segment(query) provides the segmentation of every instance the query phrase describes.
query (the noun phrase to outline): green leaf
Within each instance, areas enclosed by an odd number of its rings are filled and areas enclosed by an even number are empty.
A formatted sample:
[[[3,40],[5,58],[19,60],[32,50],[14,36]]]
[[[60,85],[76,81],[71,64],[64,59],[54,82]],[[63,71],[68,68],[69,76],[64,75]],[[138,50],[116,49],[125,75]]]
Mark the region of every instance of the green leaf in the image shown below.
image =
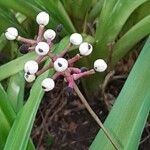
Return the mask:
[[[134,45],[146,36],[150,34],[150,15],[148,16],[143,19],[138,23],[135,25],[120,39],[119,40],[115,45],[113,49],[112,60],[112,65],[114,65],[124,56],[125,56]]]
[[[12,1],[8,0],[1,0],[0,3],[0,5],[6,8],[10,8],[20,12],[24,14],[29,17],[33,18],[35,17],[37,13],[36,14],[37,9],[36,7],[32,7],[34,6],[32,5],[27,1],[17,0],[10,0]]]
[[[84,26],[85,21],[86,23],[87,17],[88,11],[89,11],[93,4],[93,1],[91,0],[79,0],[75,1],[77,0],[67,1],[66,3],[66,0],[63,0],[62,2],[67,11],[69,16],[71,17],[72,21],[74,24],[74,25],[78,31],[79,32],[83,32]]]
[[[106,128],[107,128],[123,147],[123,150],[134,150],[138,149],[138,147],[141,135],[148,116],[150,109],[150,77],[149,79],[150,73],[150,68],[149,70],[150,65],[149,61],[150,55],[149,46],[150,48],[150,38],[149,38],[137,60],[125,84],[114,105],[111,111],[104,124]],[[113,146],[111,145],[109,141],[101,130],[100,131],[96,137],[90,148],[90,150],[97,150],[101,149],[106,150],[114,150]]]
[[[18,112],[23,105],[24,97],[24,89],[25,85],[24,74],[23,72],[20,72],[10,77],[8,86],[7,91],[8,96],[10,100],[11,104],[15,111],[16,112]]]
[[[0,52],[1,52],[3,48],[4,48],[7,43],[7,41],[4,34],[1,34],[0,39]]]
[[[140,0],[132,1],[132,2],[129,0],[124,1],[120,0],[119,0],[115,7],[113,11],[115,13],[112,13],[111,20],[109,20],[108,24],[107,28],[108,26],[108,32],[106,33],[109,33],[108,41],[107,41],[108,43],[114,41],[121,30],[123,26],[133,11],[148,0]],[[113,21],[113,25],[112,23]]]
[[[10,129],[14,119],[15,119],[15,114],[13,109],[12,108],[8,99],[8,97],[2,86],[0,84],[0,116],[1,120],[0,125],[0,149],[3,149],[8,135]]]
[[[48,71],[42,75],[37,79],[32,87],[31,92],[30,90],[30,95],[28,99],[26,104],[24,106],[19,112],[11,129],[7,139],[6,144],[4,148],[4,150],[10,150],[8,149],[15,150],[25,150],[27,146],[28,140],[32,129],[32,125],[33,125],[36,114],[42,98],[44,94],[44,92],[42,88],[41,89],[41,84],[42,80],[49,76],[49,71]]]
[[[36,56],[35,52],[31,52],[31,53],[25,55],[9,62],[1,66],[0,67],[0,73],[1,71],[0,76],[0,81],[9,77],[10,76],[15,74],[22,70],[26,61],[31,60],[36,58]]]
[[[91,21],[92,21],[99,16],[103,6],[104,2],[104,0],[99,0],[94,6],[90,12],[88,16],[88,20]]]
[[[7,94],[4,90],[2,86],[0,84],[0,108],[2,113],[3,111],[3,115],[4,113],[7,119],[8,119],[10,123],[13,123],[13,121],[16,115],[15,114],[15,113],[10,104],[10,101],[7,99],[9,99]]]
[[[144,3],[133,12],[128,19],[122,29],[120,33],[119,32],[119,36],[123,37],[121,36],[124,35],[127,31],[141,20],[148,16],[149,14],[150,16],[150,8],[149,10],[150,6],[150,1],[148,1]]]
[[[103,29],[105,28],[106,24],[108,21],[111,14],[110,11],[111,13],[115,5],[118,0],[104,0],[104,1],[101,13],[99,19],[98,24],[96,30],[96,35],[97,41],[99,38],[100,40],[103,34],[103,32],[105,32]]]
[[[26,150],[27,145],[32,128],[35,118],[36,114],[40,104],[42,98],[44,94],[44,92],[41,86],[41,81],[47,77],[50,77],[54,72],[53,70],[49,70],[43,74],[37,78],[37,79],[33,85],[31,91],[30,90],[30,95],[26,103],[22,109],[19,112],[12,127],[8,137],[7,140],[4,150]],[[61,46],[56,47],[55,52],[57,53],[63,50],[66,45],[67,45],[69,41],[68,37],[67,37],[61,41],[60,44]]]
[[[0,116],[1,120],[0,127],[0,149],[3,149],[6,142],[7,137],[13,123],[15,119],[16,115],[16,112],[15,114],[14,110],[11,106],[10,100],[7,94],[1,85],[0,86]],[[28,144],[28,150],[34,150],[34,144],[33,146],[31,139],[30,142]]]
[[[98,29],[97,27],[96,36],[96,40],[99,42],[96,45],[95,49],[101,53],[102,57],[106,57],[108,53],[108,49],[107,45],[111,42],[114,42],[116,40],[117,36],[121,30],[123,26],[127,20],[134,10],[144,3],[145,2],[149,0],[138,0],[134,1],[128,0],[118,0],[114,8],[112,9],[112,13],[105,19],[99,20],[99,23],[104,21],[104,25],[102,24]]]
[[[23,26],[22,28],[19,23],[15,17],[11,12],[11,11],[4,9],[0,8],[0,21],[1,19],[0,33],[1,35],[4,31],[5,33],[5,31],[8,27],[13,26],[17,28],[22,34],[26,35],[26,33],[24,29],[23,30]]]

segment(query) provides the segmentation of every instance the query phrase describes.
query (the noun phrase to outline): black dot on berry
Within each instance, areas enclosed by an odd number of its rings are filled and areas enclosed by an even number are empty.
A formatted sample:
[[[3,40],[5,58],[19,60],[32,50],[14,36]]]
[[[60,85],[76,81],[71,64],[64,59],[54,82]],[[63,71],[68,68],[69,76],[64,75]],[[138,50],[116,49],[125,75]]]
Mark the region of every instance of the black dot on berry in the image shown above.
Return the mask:
[[[88,49],[91,49],[91,45],[89,43],[88,45]]]
[[[27,72],[27,75],[30,75],[30,72]]]
[[[59,65],[57,66],[62,67],[62,64],[60,63],[57,64]]]
[[[42,86],[43,89],[46,89],[46,87]]]
[[[39,48],[39,52],[41,52],[42,54],[43,50]]]

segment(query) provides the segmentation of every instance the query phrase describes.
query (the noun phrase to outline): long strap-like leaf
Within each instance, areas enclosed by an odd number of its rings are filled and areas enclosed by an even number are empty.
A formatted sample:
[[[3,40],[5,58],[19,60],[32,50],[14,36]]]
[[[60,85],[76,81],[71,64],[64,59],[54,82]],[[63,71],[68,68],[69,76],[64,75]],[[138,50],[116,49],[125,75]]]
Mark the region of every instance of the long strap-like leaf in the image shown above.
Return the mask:
[[[150,38],[149,38],[137,60],[124,86],[113,107],[113,108],[104,124],[111,132],[120,142],[120,143],[123,147],[123,150],[134,150],[138,149],[138,146],[141,135],[147,118],[150,110],[150,77],[150,44]],[[96,137],[90,148],[90,150],[101,150],[99,149],[108,150],[114,150],[114,149],[102,131],[100,131]]]

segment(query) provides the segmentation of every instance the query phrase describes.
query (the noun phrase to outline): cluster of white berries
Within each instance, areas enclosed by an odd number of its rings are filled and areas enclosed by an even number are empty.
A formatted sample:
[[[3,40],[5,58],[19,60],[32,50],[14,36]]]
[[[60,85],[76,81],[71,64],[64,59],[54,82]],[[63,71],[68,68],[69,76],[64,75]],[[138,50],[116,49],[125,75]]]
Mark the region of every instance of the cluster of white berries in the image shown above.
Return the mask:
[[[56,33],[55,31],[51,29],[46,29],[48,30],[44,31],[44,27],[49,23],[49,15],[45,12],[41,12],[37,15],[36,20],[36,21],[39,25],[39,34],[37,38],[39,37],[42,39],[37,40],[36,41],[23,38],[20,36],[18,36],[18,32],[16,28],[12,27],[8,28],[5,33],[6,38],[9,40],[17,40],[28,44],[32,46],[37,54],[39,58],[42,57],[46,56],[50,56],[50,57],[54,55],[49,55],[52,44],[52,42],[55,38],[56,37]],[[80,46],[79,47],[79,52],[81,56],[87,56],[91,54],[93,50],[93,46],[89,43],[87,42],[83,42],[83,38],[82,38],[81,34],[77,33],[73,33],[70,37],[70,45]],[[39,68],[39,62],[36,60],[31,60],[27,62],[26,62],[24,66],[25,75],[24,76],[26,81],[29,82],[33,82],[36,78],[36,73],[38,72]],[[56,72],[64,72],[68,68],[70,64],[67,62],[69,61],[64,58],[61,58],[64,56],[62,55],[61,57],[57,57],[51,58],[53,62],[53,66]],[[55,83],[53,79],[51,78],[47,78],[43,80],[41,84],[44,91],[48,91],[52,90],[55,86]],[[107,65],[105,61],[101,59],[99,59],[94,62],[94,67],[95,71],[100,72],[102,72],[106,70],[107,69]],[[40,29],[40,28],[42,28],[41,32]],[[32,42],[33,44],[30,43]]]
[[[93,50],[93,46],[89,43],[87,42],[83,42],[83,38],[82,38],[81,34],[77,33],[73,33],[70,37],[70,42],[74,45],[80,45],[79,47],[79,51],[82,56],[87,56],[91,54]],[[107,69],[107,65],[105,61],[102,59],[97,59],[94,63],[94,69],[98,72],[103,72]],[[66,66],[65,64],[64,66]]]

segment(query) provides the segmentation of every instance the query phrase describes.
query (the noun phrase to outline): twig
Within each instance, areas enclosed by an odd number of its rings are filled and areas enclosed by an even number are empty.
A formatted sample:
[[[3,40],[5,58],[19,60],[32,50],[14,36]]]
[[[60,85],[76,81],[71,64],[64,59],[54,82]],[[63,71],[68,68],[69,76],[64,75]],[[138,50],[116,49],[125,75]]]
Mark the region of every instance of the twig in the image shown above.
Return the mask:
[[[38,44],[41,40],[42,42],[42,38],[44,33],[44,26],[43,25],[39,25],[39,29],[38,33],[37,42]]]
[[[53,67],[53,63],[51,62],[46,66],[44,67],[35,74],[38,76],[42,74],[49,69]]]
[[[115,75],[117,76],[113,76],[111,80],[114,80],[125,79],[127,78],[127,75]]]
[[[58,107],[58,110],[57,108],[53,114],[52,114],[47,123],[47,125],[50,125],[52,120],[55,116],[56,114],[60,112],[67,103],[67,101],[63,101]]]
[[[140,146],[142,144],[150,138],[150,135],[146,136],[140,143]]]
[[[37,150],[39,149],[42,142],[43,137],[45,133],[45,129],[46,130],[48,131],[45,126],[44,124],[45,124],[44,118],[41,112],[40,112],[42,119],[42,125],[40,126],[42,130],[42,132],[41,132],[39,140],[37,146]]]
[[[105,78],[103,83],[101,87],[102,93],[103,98],[105,103],[108,108],[109,108],[109,102],[107,100],[105,93],[106,88],[111,78],[114,76],[115,72],[114,70],[113,70],[109,72]]]
[[[38,56],[35,61],[39,64],[42,60],[44,57],[45,56]]]
[[[19,36],[18,35],[17,40],[22,42],[25,43],[33,45],[36,44],[36,41],[31,39],[24,38],[24,37]]]
[[[112,144],[116,150],[120,150],[120,145],[119,147],[118,142],[117,144],[115,140],[114,142],[114,140],[110,134],[107,130],[103,125],[101,121],[95,113],[91,108],[89,104],[88,103],[85,98],[80,91],[77,85],[75,83],[74,85],[74,89],[77,94],[82,102],[85,106],[88,111],[97,123],[101,128],[105,134]]]
[[[96,35],[95,34],[95,31],[93,25],[91,23],[87,23],[87,27],[88,27],[92,36]]]

